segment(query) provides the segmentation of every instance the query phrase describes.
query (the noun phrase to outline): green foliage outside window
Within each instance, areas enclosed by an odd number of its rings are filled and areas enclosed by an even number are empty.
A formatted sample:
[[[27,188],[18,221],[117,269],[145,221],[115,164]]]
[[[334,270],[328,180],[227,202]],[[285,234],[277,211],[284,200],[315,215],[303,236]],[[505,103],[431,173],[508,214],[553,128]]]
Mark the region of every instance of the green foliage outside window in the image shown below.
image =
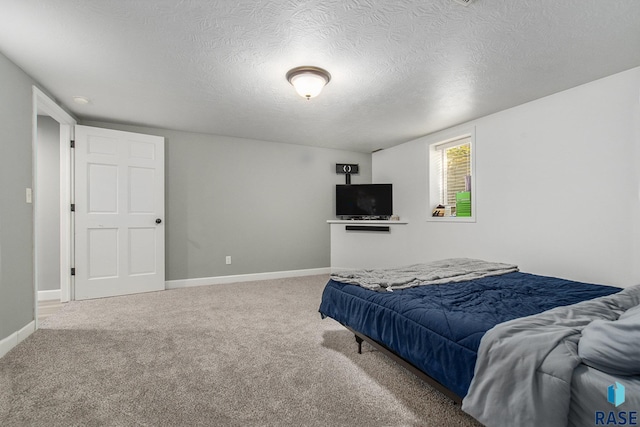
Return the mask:
[[[471,166],[471,146],[469,142],[465,144],[449,148],[445,150],[446,161],[445,178],[445,184],[444,205],[455,205],[456,199],[456,193],[462,191],[466,191],[465,182],[465,177],[472,175]]]

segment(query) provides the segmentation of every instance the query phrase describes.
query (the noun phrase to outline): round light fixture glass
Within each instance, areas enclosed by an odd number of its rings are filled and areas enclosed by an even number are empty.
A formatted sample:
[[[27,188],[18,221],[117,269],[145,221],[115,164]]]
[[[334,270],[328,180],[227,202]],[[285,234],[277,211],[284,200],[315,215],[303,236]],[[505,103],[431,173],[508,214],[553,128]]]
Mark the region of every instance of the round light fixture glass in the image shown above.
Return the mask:
[[[73,96],[73,99],[75,103],[81,105],[85,105],[90,103],[90,100],[87,98],[83,96]]]
[[[307,66],[302,66],[291,69],[287,72],[286,79],[292,84],[299,95],[309,99],[320,94],[325,85],[331,80],[331,75],[325,70],[319,67]]]

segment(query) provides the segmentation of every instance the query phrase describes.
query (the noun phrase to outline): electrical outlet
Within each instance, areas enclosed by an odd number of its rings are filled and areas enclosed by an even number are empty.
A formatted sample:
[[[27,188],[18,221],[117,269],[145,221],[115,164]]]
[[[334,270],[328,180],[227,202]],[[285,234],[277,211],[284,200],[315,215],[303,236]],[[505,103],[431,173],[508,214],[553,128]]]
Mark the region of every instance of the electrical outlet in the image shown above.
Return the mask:
[[[231,260],[231,256],[226,256],[226,260],[225,261],[227,265],[230,265],[232,263]]]

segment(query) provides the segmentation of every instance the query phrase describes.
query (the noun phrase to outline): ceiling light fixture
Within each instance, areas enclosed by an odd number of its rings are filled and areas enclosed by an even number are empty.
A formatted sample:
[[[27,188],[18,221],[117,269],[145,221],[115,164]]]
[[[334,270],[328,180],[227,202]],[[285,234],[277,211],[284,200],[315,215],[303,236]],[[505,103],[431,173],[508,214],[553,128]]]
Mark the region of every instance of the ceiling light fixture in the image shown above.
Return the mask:
[[[325,85],[328,84],[331,79],[331,75],[325,70],[321,68],[312,66],[300,66],[287,71],[286,78],[294,87],[298,94],[309,99],[320,94]]]
[[[85,105],[90,103],[90,100],[87,98],[83,96],[73,96],[73,99],[75,103],[81,105]]]

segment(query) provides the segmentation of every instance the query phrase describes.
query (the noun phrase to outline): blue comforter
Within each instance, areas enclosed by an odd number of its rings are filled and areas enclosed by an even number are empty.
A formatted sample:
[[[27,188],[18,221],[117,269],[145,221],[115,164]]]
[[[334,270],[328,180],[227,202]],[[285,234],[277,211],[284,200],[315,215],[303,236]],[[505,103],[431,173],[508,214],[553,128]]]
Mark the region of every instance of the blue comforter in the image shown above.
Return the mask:
[[[450,284],[421,286],[387,293],[375,292],[358,286],[331,281],[326,285],[319,310],[323,317],[327,316],[383,344],[462,398],[467,394],[473,375],[478,349],[482,336],[495,325],[509,320],[542,312],[560,306],[568,305],[618,292],[620,288],[582,283],[557,278],[515,272],[506,274]]]

